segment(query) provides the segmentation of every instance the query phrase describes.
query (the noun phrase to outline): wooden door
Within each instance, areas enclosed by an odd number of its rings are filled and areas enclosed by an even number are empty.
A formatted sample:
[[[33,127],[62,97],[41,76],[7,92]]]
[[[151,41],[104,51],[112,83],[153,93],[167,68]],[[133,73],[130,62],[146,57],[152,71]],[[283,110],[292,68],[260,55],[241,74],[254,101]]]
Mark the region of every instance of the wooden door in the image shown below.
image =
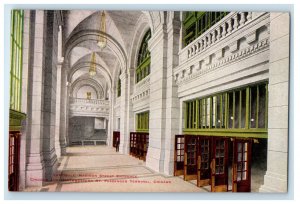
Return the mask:
[[[198,136],[190,135],[185,135],[185,144],[184,163],[184,180],[188,181],[189,180],[196,180],[197,178],[197,156]]]
[[[149,144],[149,133],[145,133],[144,139],[144,143],[143,148],[144,146],[143,151],[143,160],[146,161],[147,152]]]
[[[118,137],[119,139],[119,143],[120,141],[120,132],[118,131],[113,131],[113,147],[116,147],[116,141]],[[131,133],[130,136],[131,138]]]
[[[174,176],[184,175],[184,135],[175,135],[175,139],[174,158]]]
[[[135,158],[137,154],[137,134],[138,133],[134,132],[133,139],[133,152],[132,154]]]
[[[210,185],[211,173],[210,165],[211,159],[211,152],[210,154],[211,148],[211,138],[207,137],[199,137],[198,150],[198,157],[197,166],[198,164],[197,171],[197,185],[198,187]]]
[[[228,138],[216,137],[213,138],[212,151],[211,172],[211,191],[214,192],[227,192],[228,190]]]
[[[234,142],[234,150],[233,155],[234,153],[233,164],[233,174],[232,178],[233,188],[232,192],[250,192],[251,190],[251,166],[252,140],[250,139],[235,139]]]
[[[20,153],[20,136],[21,136],[20,132],[16,131],[10,131],[9,134],[9,165],[8,174],[9,172],[8,178],[9,182],[8,183],[8,187],[9,191],[18,191],[19,189],[19,173]]]
[[[130,150],[129,154],[132,155],[133,151],[134,144],[133,141],[134,143],[133,136],[134,138],[134,133],[132,132],[130,132]]]

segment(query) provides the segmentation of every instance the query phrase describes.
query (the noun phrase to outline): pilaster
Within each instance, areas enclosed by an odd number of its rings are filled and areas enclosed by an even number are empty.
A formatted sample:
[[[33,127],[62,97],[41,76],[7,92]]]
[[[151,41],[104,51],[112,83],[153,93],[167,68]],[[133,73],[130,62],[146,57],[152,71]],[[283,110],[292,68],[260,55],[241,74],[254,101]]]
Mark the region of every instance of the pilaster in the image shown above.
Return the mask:
[[[178,64],[179,59],[178,52],[179,54],[180,31],[180,24],[181,26],[180,20],[173,19],[169,22],[167,30],[168,39],[167,60],[167,74],[166,79],[167,83],[166,98],[166,107],[165,140],[165,144],[164,149],[165,153],[164,158],[164,173],[168,175],[173,175],[174,161],[174,146],[175,134],[179,134],[179,119],[180,113],[179,101],[177,91],[177,86],[174,79],[173,74],[173,70]]]
[[[27,142],[26,175],[26,181],[25,186],[41,186],[43,182],[44,176],[44,164],[42,150],[42,146],[43,142],[41,138],[43,138],[43,112],[42,108],[44,91],[43,87],[44,83],[44,62],[43,58],[44,50],[44,42],[43,40],[45,36],[44,27],[44,23],[45,15],[44,11],[38,10],[30,12],[30,27],[29,29],[30,37],[31,35],[29,45],[31,50],[29,56],[30,61],[29,62],[30,66],[28,81],[29,82],[28,89],[28,115]]]
[[[128,75],[124,70],[120,76],[121,82],[121,87],[120,106],[120,152],[124,154],[128,154],[129,152],[129,140],[128,135],[129,137],[128,130],[128,122],[127,124],[128,118],[127,119],[128,113]]]
[[[288,13],[270,13],[270,44],[269,79],[269,85],[268,87],[269,91],[268,122],[268,142],[267,165],[267,171],[264,180],[264,185],[260,187],[260,192],[287,192],[288,174],[288,109],[289,77],[289,58],[290,18]]]
[[[150,102],[149,133],[149,144],[146,161],[146,165],[152,169],[158,172],[164,172],[165,146],[165,141],[166,107],[167,80],[167,47],[168,43],[167,38],[168,38],[167,33],[166,26],[167,25],[163,24],[157,28],[156,32],[148,42],[149,50],[151,54],[151,62],[150,85]]]
[[[56,17],[54,11],[45,11],[46,18],[46,23],[44,28],[45,33],[44,42],[44,62],[45,60],[44,69],[44,87],[43,85],[44,92],[43,96],[44,100],[42,107],[43,107],[43,144],[42,148],[45,166],[45,180],[52,180],[52,176],[55,172],[57,168],[57,156],[55,150],[55,131],[56,109],[56,100],[57,60],[57,50],[58,46],[57,42],[58,38],[58,27]]]

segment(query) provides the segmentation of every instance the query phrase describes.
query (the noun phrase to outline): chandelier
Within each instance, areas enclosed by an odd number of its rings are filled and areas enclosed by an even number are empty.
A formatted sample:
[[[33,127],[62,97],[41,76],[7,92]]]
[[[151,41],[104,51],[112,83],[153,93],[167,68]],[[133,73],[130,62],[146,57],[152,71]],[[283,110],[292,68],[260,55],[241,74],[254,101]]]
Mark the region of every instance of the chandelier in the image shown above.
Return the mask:
[[[102,49],[106,47],[107,41],[106,37],[102,34],[105,33],[106,33],[106,18],[105,13],[106,12],[102,11],[100,17],[100,29],[101,33],[98,39],[97,45]]]
[[[93,51],[91,58],[90,66],[89,73],[90,76],[95,76],[96,74],[96,61],[95,54]]]

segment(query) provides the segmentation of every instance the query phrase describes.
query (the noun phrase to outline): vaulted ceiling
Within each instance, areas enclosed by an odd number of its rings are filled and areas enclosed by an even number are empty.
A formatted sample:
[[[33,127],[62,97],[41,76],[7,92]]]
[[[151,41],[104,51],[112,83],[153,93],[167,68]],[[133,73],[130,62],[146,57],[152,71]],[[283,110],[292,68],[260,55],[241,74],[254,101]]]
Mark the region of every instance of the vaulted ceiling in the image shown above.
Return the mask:
[[[71,84],[81,77],[85,78],[89,77],[88,72],[92,54],[94,52],[96,53],[97,75],[93,77],[99,84],[108,83],[105,87],[109,88],[112,87],[112,83],[116,73],[119,73],[120,67],[125,63],[123,59],[127,59],[130,54],[130,50],[132,46],[133,39],[135,35],[139,18],[145,18],[145,12],[139,11],[105,11],[106,17],[106,33],[109,38],[107,42],[107,46],[102,50],[97,44],[97,36],[94,34],[100,31],[101,13],[103,11],[73,10],[71,11],[64,11],[64,29],[63,38],[65,43],[64,48],[66,52],[65,58],[67,58],[68,64],[69,81]],[[68,42],[72,41],[72,47]]]

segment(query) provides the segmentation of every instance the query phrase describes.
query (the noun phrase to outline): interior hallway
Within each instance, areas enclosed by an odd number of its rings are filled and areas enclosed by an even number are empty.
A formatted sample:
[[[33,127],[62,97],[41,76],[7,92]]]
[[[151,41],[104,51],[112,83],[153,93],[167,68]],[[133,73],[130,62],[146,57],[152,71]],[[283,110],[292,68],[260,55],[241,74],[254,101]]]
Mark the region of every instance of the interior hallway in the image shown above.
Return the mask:
[[[55,181],[47,183],[45,186],[38,188],[28,188],[24,191],[39,191],[58,192],[62,191],[69,192],[206,192],[210,189],[198,188],[194,183],[185,181],[180,177],[167,176],[157,173],[146,167],[144,162],[131,156],[115,152],[114,148],[102,145],[100,146],[86,146],[68,147],[66,156],[64,156],[60,162],[58,170],[54,178]],[[162,183],[155,183],[157,182],[164,182]]]

